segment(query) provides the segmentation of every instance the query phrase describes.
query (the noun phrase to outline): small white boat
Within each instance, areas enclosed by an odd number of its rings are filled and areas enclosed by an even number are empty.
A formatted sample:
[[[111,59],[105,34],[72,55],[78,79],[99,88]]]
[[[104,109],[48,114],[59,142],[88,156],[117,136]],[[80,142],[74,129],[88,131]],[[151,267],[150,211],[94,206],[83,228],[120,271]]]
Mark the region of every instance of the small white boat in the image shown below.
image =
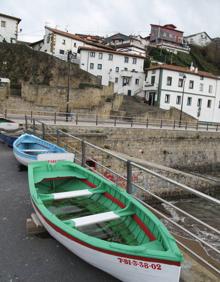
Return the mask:
[[[18,129],[19,128],[19,124],[11,120],[3,118],[0,118],[0,130],[13,131]]]

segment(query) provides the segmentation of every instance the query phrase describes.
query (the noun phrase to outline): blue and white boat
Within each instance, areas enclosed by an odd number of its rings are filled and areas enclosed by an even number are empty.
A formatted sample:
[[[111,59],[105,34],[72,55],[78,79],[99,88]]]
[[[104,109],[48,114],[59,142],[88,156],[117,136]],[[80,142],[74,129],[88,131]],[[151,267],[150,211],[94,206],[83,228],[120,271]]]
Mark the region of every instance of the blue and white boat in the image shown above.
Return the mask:
[[[54,144],[48,142],[33,135],[27,134],[22,134],[13,144],[13,152],[16,159],[23,165],[27,166],[29,163],[41,160],[45,160],[53,162],[55,162],[58,160],[74,160],[74,154],[66,153],[68,152],[64,149]]]

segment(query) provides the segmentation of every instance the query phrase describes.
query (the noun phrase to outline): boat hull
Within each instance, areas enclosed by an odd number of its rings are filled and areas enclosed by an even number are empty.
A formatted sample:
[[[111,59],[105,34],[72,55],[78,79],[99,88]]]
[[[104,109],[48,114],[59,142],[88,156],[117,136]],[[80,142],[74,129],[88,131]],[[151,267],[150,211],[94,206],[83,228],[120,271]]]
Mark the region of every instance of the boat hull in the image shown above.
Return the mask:
[[[28,166],[29,163],[37,161],[37,158],[36,160],[34,159],[26,158],[22,156],[21,156],[15,152],[15,149],[14,151],[14,155],[18,162],[21,164],[25,166]]]
[[[41,213],[32,202],[35,211],[39,219],[47,231],[53,237],[73,253],[90,264],[106,272],[122,281],[131,282],[137,281],[140,282],[178,282],[180,275],[180,265],[175,264],[175,262],[165,261],[159,261],[156,259],[145,258],[136,256],[131,256],[116,252],[108,252],[104,250],[96,248],[92,246],[85,242],[82,242],[66,233],[43,216]]]

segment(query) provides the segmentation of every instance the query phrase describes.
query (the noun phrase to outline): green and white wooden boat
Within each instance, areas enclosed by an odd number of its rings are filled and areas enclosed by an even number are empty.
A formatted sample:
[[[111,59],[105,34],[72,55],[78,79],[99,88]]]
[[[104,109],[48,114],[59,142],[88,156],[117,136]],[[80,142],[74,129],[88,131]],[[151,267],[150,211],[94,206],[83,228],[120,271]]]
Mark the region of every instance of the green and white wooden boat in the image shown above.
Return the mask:
[[[54,164],[43,161],[29,164],[28,169],[29,183],[31,198],[35,212],[44,226],[51,235],[71,251],[87,262],[100,269],[123,281],[168,282],[175,282],[179,281],[180,273],[180,266],[183,258],[176,244],[175,240],[157,217],[125,191],[111,182],[88,170],[74,163],[66,161],[59,161]]]

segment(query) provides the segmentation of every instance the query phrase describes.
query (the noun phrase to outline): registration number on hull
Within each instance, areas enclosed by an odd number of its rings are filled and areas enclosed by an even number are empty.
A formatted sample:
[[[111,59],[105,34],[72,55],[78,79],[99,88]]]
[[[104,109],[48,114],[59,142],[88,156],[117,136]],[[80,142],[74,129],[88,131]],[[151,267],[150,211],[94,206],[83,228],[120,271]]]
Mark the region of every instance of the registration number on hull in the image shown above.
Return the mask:
[[[152,263],[136,260],[124,258],[118,258],[116,259],[120,262],[119,263],[123,264],[130,265],[143,268],[147,269],[158,270],[162,270],[162,268],[161,264],[156,263]]]

